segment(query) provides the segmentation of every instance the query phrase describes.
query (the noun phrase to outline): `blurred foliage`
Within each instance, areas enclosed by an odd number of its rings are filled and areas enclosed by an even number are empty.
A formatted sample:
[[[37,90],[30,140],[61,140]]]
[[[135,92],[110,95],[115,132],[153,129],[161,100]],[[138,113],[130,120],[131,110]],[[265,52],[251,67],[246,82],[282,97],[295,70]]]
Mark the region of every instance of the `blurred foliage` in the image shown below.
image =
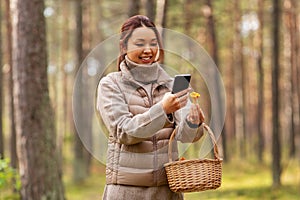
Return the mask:
[[[8,194],[7,196],[6,194],[4,199],[17,199],[19,198],[18,191],[20,190],[21,186],[20,176],[19,175],[16,169],[13,169],[10,165],[10,160],[7,158],[5,158],[0,160],[0,193],[7,193],[8,190],[15,191],[14,194]],[[2,197],[0,194],[0,198],[2,199]]]

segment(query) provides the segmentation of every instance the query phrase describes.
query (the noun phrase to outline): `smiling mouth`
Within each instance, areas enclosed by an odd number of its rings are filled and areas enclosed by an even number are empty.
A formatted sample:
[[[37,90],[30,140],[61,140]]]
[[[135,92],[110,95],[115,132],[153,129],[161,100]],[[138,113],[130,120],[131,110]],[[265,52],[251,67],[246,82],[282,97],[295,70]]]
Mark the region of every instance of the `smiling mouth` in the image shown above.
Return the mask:
[[[143,62],[147,62],[151,61],[152,57],[153,56],[149,56],[145,57],[140,57],[140,58]]]

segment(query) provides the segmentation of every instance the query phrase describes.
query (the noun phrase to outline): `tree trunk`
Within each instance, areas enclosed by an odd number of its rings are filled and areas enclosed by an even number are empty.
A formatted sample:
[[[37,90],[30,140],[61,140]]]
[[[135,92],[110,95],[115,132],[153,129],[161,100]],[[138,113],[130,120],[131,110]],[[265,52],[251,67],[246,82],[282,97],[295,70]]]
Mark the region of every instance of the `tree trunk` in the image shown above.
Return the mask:
[[[80,91],[80,93],[78,101],[79,111],[82,116],[82,121],[78,122],[83,124],[77,124],[77,126],[82,127],[86,127],[87,129],[85,133],[85,137],[92,137],[90,131],[91,126],[87,125],[87,123],[91,123],[90,116],[87,117],[84,102],[85,92],[90,91],[84,87],[86,82],[83,75],[79,69],[84,57],[84,48],[86,53],[89,43],[87,36],[88,30],[86,33],[82,33],[84,29],[88,29],[88,27],[84,27],[83,18],[83,9],[84,11],[83,1],[79,0],[81,1],[76,1],[76,43],[76,64],[77,68],[76,70],[77,79],[79,79],[81,84],[78,84],[80,88],[76,88]],[[74,144],[74,154],[75,154],[73,166],[73,180],[76,182],[80,182],[86,178],[89,174],[89,170],[91,161],[91,156],[83,145],[78,132],[74,124],[75,141]],[[89,19],[85,18],[85,22]],[[91,138],[86,139],[90,141]],[[85,34],[85,39],[83,35],[83,34]],[[88,102],[87,105],[91,105]]]
[[[230,161],[230,160],[232,156],[226,156],[226,154],[231,154],[236,151],[235,145],[236,133],[235,134],[236,128],[236,117],[235,82],[235,76],[236,72],[234,62],[235,64],[235,48],[234,50],[235,42],[235,38],[232,38],[236,35],[232,33],[236,30],[233,29],[231,33],[233,37],[229,37],[227,41],[228,49],[226,57],[227,57],[226,63],[223,64],[225,70],[223,71],[227,73],[224,74],[225,79],[224,79],[226,86],[226,98],[227,108],[226,113],[225,124],[224,128],[226,129],[225,135],[226,133],[226,138],[224,139],[227,139],[225,146],[223,146],[224,156],[224,161],[226,162]],[[235,9],[232,4],[228,4],[226,10],[227,10],[231,13],[229,20],[229,25],[233,27],[237,25],[234,24],[235,15],[234,14],[236,12],[231,12],[229,11],[235,10]],[[227,143],[230,148],[227,148]]]
[[[43,15],[44,7],[44,0],[12,0],[13,26],[13,51],[14,95],[15,110],[18,154],[20,165],[20,173],[22,186],[21,191],[21,199],[32,199],[36,200],[41,199],[57,200],[64,199],[64,191],[62,181],[62,175],[61,166],[58,165],[58,156],[56,146],[56,139],[53,110],[51,106],[48,89],[47,66],[46,34],[45,25],[45,20]]]
[[[290,97],[291,115],[291,126],[289,140],[289,156],[291,157],[295,157],[296,153],[296,146],[295,137],[297,132],[299,132],[299,121],[298,123],[296,122],[300,119],[297,119],[298,115],[296,113],[298,112],[299,100],[297,94],[297,70],[298,60],[297,56],[298,52],[298,45],[299,40],[297,36],[297,8],[296,1],[290,0],[286,0],[284,5],[286,6],[286,23],[289,30],[290,39],[289,46],[291,48],[290,53],[290,64],[291,70],[290,68],[291,76],[291,93]]]
[[[239,0],[235,0],[234,3],[234,10],[235,8],[234,16],[235,28],[233,49],[234,53],[234,62],[233,66],[235,67],[234,85],[235,95],[235,104],[236,116],[235,120],[236,128],[235,134],[236,132],[236,139],[238,150],[238,151],[240,158],[244,159],[246,153],[244,137],[245,137],[244,122],[244,118],[245,112],[244,114],[243,95],[243,73],[242,69],[244,68],[243,53],[242,55],[243,45],[242,36],[241,34],[239,25],[241,21],[241,15],[240,4]]]
[[[9,107],[10,137],[10,154],[11,164],[12,168],[17,169],[18,167],[17,149],[16,144],[16,128],[14,112],[14,108],[13,83],[13,76],[12,49],[12,26],[11,21],[10,4],[10,0],[6,0],[5,2],[6,18],[6,25],[7,33],[6,31],[7,37],[6,35],[7,41],[7,51],[8,63],[10,67],[10,69],[8,75],[8,95],[10,100],[9,103]]]
[[[190,0],[185,0],[184,3],[183,8],[184,28],[185,34],[188,34],[186,35],[191,36],[191,29],[193,21],[193,16],[192,1]]]
[[[82,144],[75,126],[75,123],[73,127],[74,133],[74,140],[75,138],[74,145],[74,151],[73,172],[73,179],[75,182],[79,182],[83,180],[87,177],[86,171],[84,167],[84,162],[83,155],[82,150],[83,152]],[[76,32],[75,43],[76,53],[75,51],[76,57],[76,71],[75,69],[76,75],[79,70],[83,57],[83,53],[82,44],[83,39],[82,28],[83,30],[82,13],[83,8],[82,4],[83,4],[82,0],[77,0],[79,1],[75,1],[75,5],[76,25]]]
[[[145,7],[146,12],[146,16],[148,16],[148,18],[152,21],[156,20],[155,19],[155,4],[154,0],[146,0]]]
[[[157,0],[156,7],[156,16],[155,20],[156,24],[158,27],[162,27],[165,28],[166,22],[167,3],[167,0]]]
[[[93,113],[94,109],[93,105],[94,99],[84,97],[93,96],[88,94],[92,92],[90,89],[92,86],[88,83],[90,83],[89,78],[90,75],[88,73],[84,73],[82,77],[83,78],[82,82],[83,86],[82,91],[84,103],[82,104],[83,118],[82,120],[85,125],[84,138],[80,138],[86,140],[82,143],[89,146],[88,147],[92,150],[92,129]],[[91,24],[92,18],[91,14],[92,16],[91,8],[92,6],[89,0],[85,0],[84,2],[83,15],[83,39],[82,37],[83,43],[83,56],[82,60],[86,57],[91,50],[92,44],[91,45],[92,37],[91,28],[93,25]],[[90,173],[90,169],[92,158],[91,154],[90,153],[87,148],[83,145],[82,144],[82,149],[84,157],[84,161],[86,173],[88,176]]]
[[[244,45],[242,32],[240,30],[240,35],[239,40],[241,47],[241,53],[240,51],[241,61],[241,78],[240,82],[241,86],[241,98],[242,96],[241,111],[242,123],[243,129],[241,141],[240,145],[241,149],[241,158],[244,158],[244,160],[247,156],[247,149],[249,142],[247,139],[249,139],[248,122],[248,103],[247,98],[248,98],[247,94],[248,94],[247,86],[248,72],[246,65],[245,60],[243,56]],[[241,12],[242,13],[243,13],[242,9]]]
[[[219,69],[221,71],[218,65],[219,65],[218,46],[217,38],[216,34],[215,23],[212,1],[210,0],[206,0],[207,11],[205,15],[207,23],[208,34],[208,40],[209,48],[208,46],[209,53],[213,59],[214,62]],[[226,109],[221,107],[221,103],[214,106],[216,106],[219,113],[218,118],[215,123],[212,123],[212,129],[213,127],[218,125],[216,123],[222,123],[223,118],[225,117],[224,114],[226,114],[222,111]],[[227,129],[223,128],[222,132],[222,136],[223,156],[225,160],[227,156],[226,149],[226,130]],[[225,101],[225,99],[222,99],[221,90],[221,86],[217,79],[215,79],[215,84],[218,92],[217,93],[217,98],[221,101]]]
[[[298,16],[296,22],[296,38],[295,38],[297,42],[296,45],[296,51],[295,53],[297,61],[296,71],[297,77],[297,91],[298,105],[298,130],[300,130],[300,96],[300,48],[300,43],[299,45],[300,39],[300,32],[299,28],[300,28],[299,24],[300,22],[299,13],[297,12],[296,11],[295,15]],[[298,131],[296,137],[298,139],[300,139],[300,131]],[[299,10],[299,7],[296,3],[296,6]],[[297,114],[297,111],[296,112]]]
[[[296,135],[296,140],[298,139],[299,141],[300,137],[300,102],[300,48],[300,43],[299,45],[300,39],[300,32],[299,27],[300,29],[299,22],[300,24],[299,12],[296,12],[295,15],[298,16],[296,22],[296,36],[295,38],[297,42],[296,43],[296,47],[295,45],[296,50],[295,55],[296,55],[297,63],[296,69],[297,81],[297,85],[296,83],[297,89],[298,107],[298,130],[299,130]],[[299,7],[295,0],[297,10],[299,10]],[[297,114],[297,111],[296,112]]]
[[[140,0],[129,0],[128,9],[128,17],[131,17],[135,15],[138,15],[140,11]]]
[[[281,155],[280,132],[280,98],[279,83],[280,65],[279,61],[280,51],[280,21],[280,0],[273,0],[273,8],[272,19],[273,25],[272,34],[273,38],[272,57],[272,121],[273,125],[272,140],[272,169],[273,187],[277,187],[281,185],[281,179],[280,181],[281,171]]]
[[[0,159],[4,158],[4,144],[3,127],[3,117],[2,119],[3,113],[2,109],[3,107],[3,85],[2,62],[2,27],[2,13],[0,10],[0,155]],[[1,1],[0,4],[0,9],[1,11],[2,10],[2,6]]]
[[[258,16],[260,27],[258,31],[258,43],[257,45],[259,50],[258,51],[257,65],[258,69],[258,88],[257,86],[258,92],[258,96],[257,117],[257,122],[256,122],[258,126],[258,145],[257,152],[259,162],[263,162],[263,157],[265,142],[263,126],[264,122],[264,107],[265,109],[264,102],[264,78],[263,59],[264,55],[263,46],[263,35],[264,21],[263,17],[264,9],[264,0],[259,0],[258,3],[259,12],[258,10]]]

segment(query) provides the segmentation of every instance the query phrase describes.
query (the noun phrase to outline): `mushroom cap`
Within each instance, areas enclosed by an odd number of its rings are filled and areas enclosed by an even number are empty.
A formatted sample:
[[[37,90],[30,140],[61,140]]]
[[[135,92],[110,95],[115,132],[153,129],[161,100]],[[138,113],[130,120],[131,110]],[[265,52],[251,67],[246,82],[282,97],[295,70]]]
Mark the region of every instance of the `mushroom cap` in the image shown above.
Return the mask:
[[[196,92],[191,92],[190,95],[190,97],[195,98],[199,98],[200,96],[200,94]]]

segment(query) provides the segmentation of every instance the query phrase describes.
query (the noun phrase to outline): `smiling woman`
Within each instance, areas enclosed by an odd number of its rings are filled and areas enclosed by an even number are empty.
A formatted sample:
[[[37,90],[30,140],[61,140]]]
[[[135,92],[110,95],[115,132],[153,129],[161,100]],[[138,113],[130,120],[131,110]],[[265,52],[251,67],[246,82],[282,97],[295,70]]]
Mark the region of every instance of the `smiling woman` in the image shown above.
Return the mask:
[[[106,200],[123,199],[140,200],[138,199],[153,200],[158,199],[171,200],[184,199],[182,194],[172,192],[169,188],[164,165],[168,160],[168,144],[170,136],[175,129],[180,131],[176,132],[176,139],[182,142],[191,142],[199,140],[202,135],[201,124],[204,120],[204,116],[198,104],[194,104],[189,101],[189,88],[174,94],[170,92],[174,81],[160,65],[159,61],[163,60],[163,53],[160,36],[154,24],[145,16],[138,15],[130,18],[124,23],[121,29],[120,44],[120,53],[118,67],[119,71],[111,73],[101,79],[98,88],[96,107],[109,132],[106,168],[106,185],[103,197]],[[178,150],[177,145],[175,141],[172,153],[173,159],[178,159]],[[194,121],[189,121],[192,115]]]

